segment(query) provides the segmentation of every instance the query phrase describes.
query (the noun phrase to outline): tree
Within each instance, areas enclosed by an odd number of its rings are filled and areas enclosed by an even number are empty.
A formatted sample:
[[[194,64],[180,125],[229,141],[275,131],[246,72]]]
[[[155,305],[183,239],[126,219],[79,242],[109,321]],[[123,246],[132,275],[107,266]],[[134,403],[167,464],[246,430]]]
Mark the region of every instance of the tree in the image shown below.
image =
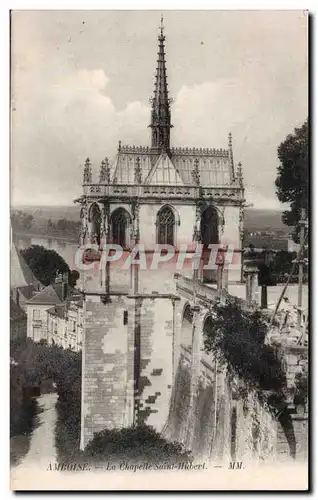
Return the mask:
[[[63,233],[64,232],[67,230],[70,224],[64,217],[63,219],[59,219],[57,222],[57,226],[59,230]]]
[[[57,273],[62,274],[66,273],[71,274],[69,267],[65,261],[55,250],[47,249],[45,247],[37,245],[32,245],[31,247],[21,250],[21,254],[27,264],[33,272],[35,276],[42,284],[46,286],[54,282]]]
[[[54,224],[53,224],[51,219],[49,217],[47,225],[47,231],[49,235],[51,235],[54,229]]]
[[[229,370],[243,380],[247,388],[254,389],[260,393],[268,392],[275,395],[279,399],[284,398],[284,392],[286,385],[286,375],[281,361],[277,356],[274,348],[264,342],[269,328],[268,322],[260,310],[249,310],[242,307],[237,298],[224,304],[219,305],[214,315],[209,317],[205,324],[204,331],[204,347],[206,352],[215,354],[220,361],[227,364]]]
[[[19,435],[23,433],[29,433],[33,430],[35,412],[34,401],[31,393],[27,400],[24,396],[24,388],[33,388],[50,379],[55,382],[57,392],[59,397],[57,405],[58,421],[55,429],[57,449],[62,447],[67,451],[76,449],[79,445],[80,433],[81,382],[81,353],[63,349],[55,345],[51,346],[34,342],[30,339],[19,339],[10,343],[10,353],[15,362],[10,367],[10,429],[11,435]],[[67,429],[67,435],[65,435],[65,425]]]
[[[271,263],[271,270],[274,274],[278,276],[282,276],[286,274],[288,275],[291,271],[293,266],[293,262],[297,256],[297,252],[290,252],[283,250],[276,253]],[[295,269],[294,273],[297,274],[297,269]]]
[[[284,203],[289,203],[290,209],[283,212],[282,220],[286,225],[295,227],[293,234],[293,239],[298,242],[299,236],[299,221],[301,217],[301,209],[305,208],[306,218],[308,215],[308,176],[309,172],[308,165],[308,118],[301,127],[295,129],[294,134],[289,134],[278,148],[278,156],[280,163],[277,176],[275,183],[277,190],[277,195],[279,200]]]
[[[12,227],[17,230],[29,230],[33,227],[34,220],[33,216],[30,214],[28,214],[21,210],[16,210],[18,211],[13,211],[11,215],[11,219]]]

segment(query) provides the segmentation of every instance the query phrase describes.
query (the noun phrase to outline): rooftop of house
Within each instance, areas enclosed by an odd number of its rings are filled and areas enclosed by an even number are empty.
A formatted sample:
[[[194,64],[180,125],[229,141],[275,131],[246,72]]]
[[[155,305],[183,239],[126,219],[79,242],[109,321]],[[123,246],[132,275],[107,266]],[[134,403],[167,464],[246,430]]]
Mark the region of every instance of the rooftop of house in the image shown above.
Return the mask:
[[[47,313],[53,316],[55,316],[61,318],[65,318],[67,314],[67,305],[65,304],[59,304],[61,305],[56,305],[48,310]]]
[[[70,287],[65,283],[66,289],[65,290],[60,282],[55,284],[51,284],[41,290],[33,296],[27,302],[27,304],[42,305],[57,305],[72,301],[82,301],[82,297],[81,292],[75,289]]]
[[[55,286],[51,284],[44,288],[33,296],[27,303],[29,304],[40,305],[51,305],[60,304],[63,302],[62,299]]]
[[[33,273],[23,258],[20,252],[17,248],[12,236],[10,262],[10,290],[17,288],[24,287],[31,285],[40,284],[39,280],[35,277]]]
[[[35,284],[30,284],[32,285],[21,286],[23,287],[18,287],[19,292],[26,300],[30,300],[34,295],[36,293],[39,291],[39,285]]]

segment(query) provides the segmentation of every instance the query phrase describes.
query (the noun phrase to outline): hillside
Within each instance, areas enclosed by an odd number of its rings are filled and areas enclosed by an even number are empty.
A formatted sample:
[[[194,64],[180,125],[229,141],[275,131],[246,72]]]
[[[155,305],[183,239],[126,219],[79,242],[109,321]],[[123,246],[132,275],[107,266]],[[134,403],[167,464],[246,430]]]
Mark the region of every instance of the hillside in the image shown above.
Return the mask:
[[[245,209],[245,229],[250,232],[255,231],[264,231],[269,230],[273,231],[278,230],[285,231],[287,235],[290,231],[290,228],[283,224],[282,219],[282,212],[278,210],[263,210],[251,208]]]
[[[270,231],[281,230],[286,231],[286,235],[289,232],[289,228],[282,223],[281,216],[282,212],[278,210],[263,210],[251,208],[247,208],[245,211],[245,230],[249,232],[272,230]],[[32,207],[28,206],[20,206],[15,208],[22,210],[28,214],[32,214],[35,220],[39,222],[50,219],[54,222],[60,219],[64,218],[70,221],[79,221],[80,213],[80,209],[78,205],[71,206],[36,206]],[[12,206],[12,210],[16,209]]]
[[[11,207],[11,210],[22,210],[28,214],[32,214],[35,220],[39,222],[50,219],[54,222],[64,218],[70,221],[79,221],[80,215],[80,205],[72,205],[70,206],[25,206]]]

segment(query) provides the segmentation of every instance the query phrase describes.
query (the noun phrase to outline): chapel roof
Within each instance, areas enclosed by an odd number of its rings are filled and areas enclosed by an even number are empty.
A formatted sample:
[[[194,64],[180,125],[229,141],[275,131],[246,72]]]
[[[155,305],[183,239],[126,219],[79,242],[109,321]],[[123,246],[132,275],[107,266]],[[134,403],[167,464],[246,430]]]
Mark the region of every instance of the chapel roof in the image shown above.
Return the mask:
[[[161,24],[158,39],[158,47],[153,95],[150,100],[151,104],[151,122],[149,126],[151,130],[151,147],[122,145],[119,140],[118,151],[114,160],[111,165],[106,157],[102,162],[99,180],[100,184],[127,185],[168,185],[201,186],[205,188],[222,187],[242,187],[241,171],[239,167],[237,174],[234,170],[234,165],[232,145],[232,135],[229,133],[228,149],[176,147],[171,147],[170,143],[171,115],[171,104],[172,100],[169,96],[165,52],[165,43],[166,37],[164,33],[163,18],[161,18]],[[89,158],[85,161],[84,176],[84,184],[93,184],[91,166]]]
[[[142,184],[157,185],[167,184],[174,185],[195,185],[192,173],[195,167],[195,162],[197,162],[200,178],[200,184],[205,187],[226,186],[233,184],[233,168],[231,154],[231,150],[220,149],[198,148],[173,148],[168,152],[163,151],[161,154],[157,154],[147,147],[125,146],[121,146],[111,167],[111,182],[114,184],[135,184],[135,169],[137,157],[140,159],[140,167]]]

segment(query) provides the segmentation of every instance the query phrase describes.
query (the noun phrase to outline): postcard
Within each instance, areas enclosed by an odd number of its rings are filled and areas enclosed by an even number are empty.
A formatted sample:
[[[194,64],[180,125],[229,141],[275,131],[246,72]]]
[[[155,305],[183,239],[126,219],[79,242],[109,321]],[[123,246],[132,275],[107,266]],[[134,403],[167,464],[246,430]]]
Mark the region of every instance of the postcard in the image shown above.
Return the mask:
[[[12,490],[187,491],[308,491],[308,258],[308,191],[309,167],[308,144],[308,11],[299,10],[207,11],[106,10],[12,10],[11,15],[11,199],[10,366],[10,484]]]

